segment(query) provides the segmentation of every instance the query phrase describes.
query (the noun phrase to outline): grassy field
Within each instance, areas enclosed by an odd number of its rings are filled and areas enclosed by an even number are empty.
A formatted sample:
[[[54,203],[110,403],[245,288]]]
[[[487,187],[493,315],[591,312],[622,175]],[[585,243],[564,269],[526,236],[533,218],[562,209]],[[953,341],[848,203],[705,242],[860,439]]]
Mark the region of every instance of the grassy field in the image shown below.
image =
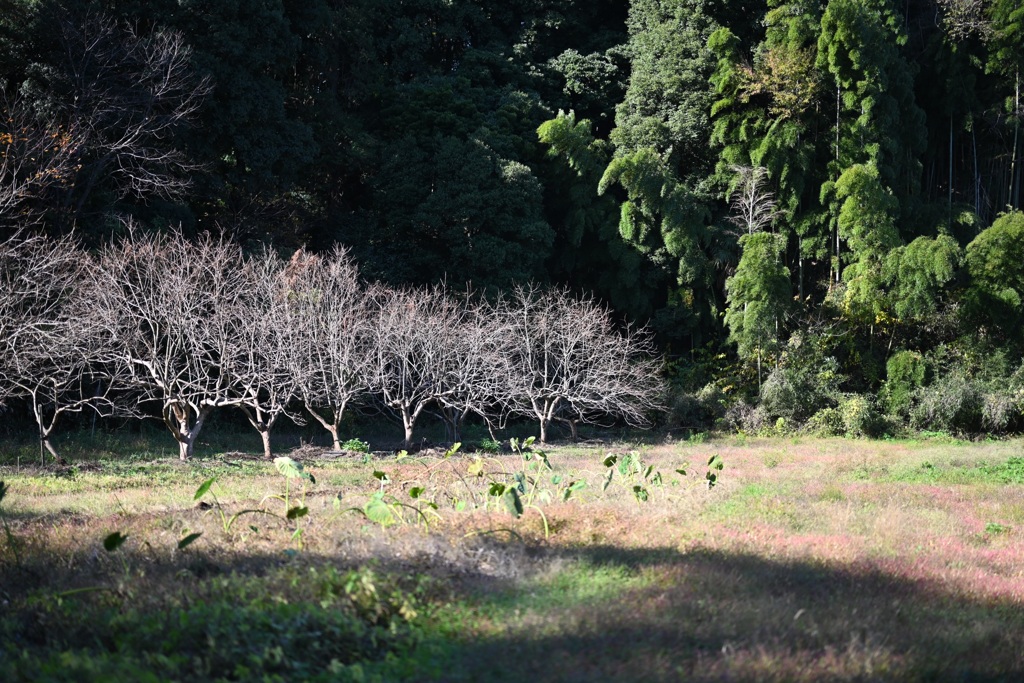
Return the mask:
[[[281,680],[364,681],[718,681],[1024,681],[1024,441],[962,443],[946,438],[891,442],[725,437],[704,440],[582,444],[496,453],[473,452],[327,457],[304,448],[276,466],[244,453],[209,453],[184,465],[142,442],[121,444],[67,467],[44,469],[0,457],[6,492],[0,503],[0,675],[5,681]]]

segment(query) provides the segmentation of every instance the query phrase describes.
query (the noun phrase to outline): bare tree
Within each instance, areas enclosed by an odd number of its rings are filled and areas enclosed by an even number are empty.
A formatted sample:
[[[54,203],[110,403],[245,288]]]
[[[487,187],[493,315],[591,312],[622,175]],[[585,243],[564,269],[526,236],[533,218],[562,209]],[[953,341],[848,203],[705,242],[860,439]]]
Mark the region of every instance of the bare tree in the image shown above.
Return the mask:
[[[327,255],[317,256],[302,250],[295,253],[283,271],[281,284],[284,321],[291,357],[290,365],[297,384],[297,392],[309,414],[331,435],[334,449],[341,450],[339,430],[346,409],[368,390],[370,379],[370,351],[373,343],[366,297],[360,287],[357,268],[345,250],[339,247]]]
[[[771,226],[779,214],[774,194],[767,189],[768,171],[763,167],[733,166],[732,169],[736,174],[733,187],[730,194],[733,214],[728,220],[738,227],[745,234],[752,234],[766,229]]]
[[[294,336],[288,316],[287,291],[282,277],[284,264],[273,252],[266,250],[260,255],[247,260],[244,267],[245,284],[238,302],[240,309],[233,315],[222,316],[221,321],[235,325],[235,329],[219,332],[228,342],[228,352],[224,362],[224,369],[238,397],[238,406],[262,438],[264,457],[272,458],[270,433],[279,417],[288,413],[288,405],[296,394],[298,377],[293,370]]]
[[[41,449],[59,461],[60,457],[50,440],[61,416],[91,408],[100,411],[104,408],[113,408],[111,382],[98,382],[97,328],[87,310],[88,296],[82,285],[89,263],[89,256],[77,248],[70,238],[54,240],[43,237],[10,240],[0,248],[0,372],[0,380],[4,393],[27,400],[37,426]]]
[[[455,367],[460,361],[457,349],[467,310],[448,296],[443,287],[424,290],[404,289],[394,290],[378,289],[370,293],[376,309],[372,324],[371,389],[380,395],[385,406],[400,417],[403,424],[406,449],[411,446],[415,422],[428,406],[448,399],[454,391],[448,379],[456,374]]]
[[[502,302],[500,312],[508,336],[505,349],[510,362],[505,399],[513,412],[535,418],[539,425],[541,442],[547,442],[551,421],[562,421],[569,425],[575,439],[578,423],[594,423],[610,419],[620,419],[631,425],[645,425],[649,412],[659,407],[661,395],[658,362],[650,356],[652,347],[645,335],[633,329],[621,334],[615,330],[608,311],[591,298],[577,299],[566,289],[542,290],[535,286],[520,286]]]
[[[157,403],[163,420],[179,445],[179,457],[184,460],[192,455],[196,439],[212,411],[219,406],[237,406],[243,403],[229,365],[237,345],[235,337],[242,324],[238,316],[248,284],[239,247],[208,236],[190,243],[178,231],[169,235],[145,235],[133,230],[128,237],[104,249],[99,258],[94,285],[95,315],[105,331],[104,347],[111,361],[123,363],[141,404]]]
[[[5,93],[0,93],[0,180],[0,228],[22,228],[36,224],[43,214],[41,198],[54,187],[62,187],[71,182],[78,169],[77,158],[82,141],[73,128],[60,128],[39,122],[21,103],[9,101]]]
[[[444,390],[437,393],[437,403],[451,441],[461,441],[465,419],[473,413],[483,419],[493,437],[495,427],[502,427],[506,413],[500,398],[506,390],[510,363],[505,347],[508,331],[492,305],[483,300],[474,300],[469,294],[459,302],[466,310],[459,316],[461,327],[451,349],[455,362],[447,363],[448,373],[442,380]]]
[[[172,141],[177,130],[192,118],[210,90],[209,81],[195,77],[190,63],[191,50],[180,33],[164,29],[143,35],[135,25],[119,22],[94,10],[57,4],[55,22],[64,56],[60,87],[67,89],[71,98],[65,103],[67,126],[79,135],[79,166],[72,192],[65,196],[66,209],[77,216],[95,189],[102,184],[117,197],[177,197],[190,185],[190,174],[199,168]]]

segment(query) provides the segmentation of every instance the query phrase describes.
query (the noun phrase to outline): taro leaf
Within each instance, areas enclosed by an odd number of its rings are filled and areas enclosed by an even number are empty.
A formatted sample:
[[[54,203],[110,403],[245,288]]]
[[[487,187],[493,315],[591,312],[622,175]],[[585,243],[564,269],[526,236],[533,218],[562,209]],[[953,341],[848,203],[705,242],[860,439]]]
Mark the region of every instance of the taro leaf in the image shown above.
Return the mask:
[[[535,452],[536,457],[543,463],[544,467],[548,470],[554,470],[545,452],[539,450]]]
[[[254,525],[249,525],[249,529],[255,533],[259,533],[259,528]]]
[[[406,450],[401,450],[397,453],[396,457],[396,461],[400,461],[409,457],[408,451]]]
[[[177,544],[177,548],[181,550],[185,549],[195,541],[202,536],[202,532],[196,532],[188,535],[181,539]]]
[[[609,453],[603,460],[603,465],[609,468],[613,467],[616,463],[618,459],[618,455]]]
[[[525,494],[526,490],[526,477],[525,473],[521,472],[516,472],[514,475],[514,479],[516,483],[516,487],[520,493]]]
[[[287,520],[295,520],[303,517],[309,514],[309,508],[305,506],[294,506],[287,511],[286,516]]]
[[[484,466],[484,462],[481,458],[477,457],[469,466],[467,471],[470,476],[475,476],[479,477],[483,475]]]
[[[453,455],[458,452],[461,447],[461,442],[455,442],[445,453],[444,457],[447,458]]]
[[[563,480],[562,475],[556,474],[551,476],[551,483],[556,486],[560,484]]]
[[[383,494],[375,493],[366,503],[363,510],[368,519],[383,526],[388,526],[395,523],[395,517],[390,505],[383,500]]]
[[[106,537],[103,542],[104,549],[108,552],[114,552],[124,544],[128,537],[128,535],[123,535],[119,532],[113,532]]]
[[[274,464],[279,473],[289,479],[301,478],[308,476],[304,473],[302,464],[287,456],[282,456],[274,459]]]
[[[706,475],[707,485],[709,489],[714,487],[717,482],[717,474],[713,473],[709,471]]]
[[[640,502],[646,502],[649,497],[648,491],[643,487],[639,485],[633,485],[633,492],[636,499]]]
[[[383,484],[387,484],[391,481],[387,474],[383,471],[375,470],[373,473],[373,477],[379,480]]]
[[[711,456],[708,462],[708,467],[717,470],[721,471],[724,467],[724,463],[722,459],[717,453]]]
[[[613,467],[609,467],[603,479],[602,484],[602,491],[605,491],[611,483],[615,470]]]
[[[530,448],[534,442],[535,442],[536,438],[535,436],[529,436],[524,440],[523,445],[524,448]]]
[[[675,471],[679,474],[685,477],[687,474],[687,470],[684,468],[677,468]]]
[[[0,481],[0,501],[2,501],[6,494],[8,490],[8,488],[5,483],[6,482]]]
[[[654,470],[654,466],[650,464],[644,473],[643,477],[645,480],[649,478],[653,472]]]
[[[424,505],[429,508],[434,510],[438,510],[440,508],[439,507],[435,502],[429,501]]]
[[[507,511],[518,519],[523,513],[523,505],[518,491],[513,487],[508,487],[502,495],[502,501]]]
[[[562,492],[562,501],[568,501],[574,492],[583,488],[586,486],[585,482],[579,481],[571,481]]]
[[[409,496],[413,499],[417,499],[425,492],[425,488],[417,486],[418,487],[412,487],[409,491]]]
[[[310,473],[309,474],[308,472],[304,474],[311,484],[315,485],[316,483],[315,477]]]
[[[217,477],[212,477],[203,482],[200,486],[196,491],[194,498],[194,500],[198,500],[208,493],[215,482]]]
[[[507,487],[503,484],[498,482],[491,482],[489,488],[488,494],[495,497],[503,495],[505,492]]]
[[[651,484],[655,486],[661,486],[663,482],[662,480],[662,476],[660,472],[655,472],[653,477],[651,479]]]

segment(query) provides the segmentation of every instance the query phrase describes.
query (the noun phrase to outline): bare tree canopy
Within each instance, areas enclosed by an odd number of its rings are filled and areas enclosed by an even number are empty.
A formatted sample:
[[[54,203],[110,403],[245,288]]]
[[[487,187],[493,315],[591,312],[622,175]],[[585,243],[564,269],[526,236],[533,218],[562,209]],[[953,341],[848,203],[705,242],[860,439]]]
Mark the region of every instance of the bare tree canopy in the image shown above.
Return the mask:
[[[190,243],[179,232],[155,236],[132,232],[129,237],[102,250],[96,271],[94,314],[104,327],[104,344],[111,362],[122,362],[128,369],[130,383],[142,404],[157,403],[164,421],[179,444],[181,459],[190,458],[196,439],[209,415],[218,406],[238,406],[243,403],[231,372],[238,332],[243,326],[239,316],[249,284],[238,247],[208,236]]]
[[[346,409],[368,390],[370,379],[370,351],[372,342],[366,297],[360,287],[357,268],[345,250],[340,247],[320,257],[302,250],[295,253],[280,275],[284,321],[290,352],[290,366],[297,385],[296,390],[306,410],[331,436],[335,451],[341,448],[339,428]]]
[[[385,407],[399,416],[403,424],[406,448],[411,446],[415,423],[426,408],[451,396],[455,392],[450,380],[456,375],[459,362],[458,347],[467,311],[441,287],[430,289],[377,289],[371,293],[375,308],[371,326],[372,334],[371,387],[381,398]]]
[[[505,399],[514,412],[535,418],[539,423],[541,441],[548,441],[550,422],[557,420],[567,422],[575,437],[577,424],[618,418],[632,425],[647,424],[647,414],[661,405],[660,365],[650,357],[651,345],[648,337],[632,329],[621,335],[614,328],[608,311],[591,298],[577,299],[566,289],[543,290],[536,286],[516,287],[500,306],[500,317],[504,320],[505,352],[510,360]]]
[[[762,167],[734,166],[732,168],[736,175],[730,197],[732,213],[728,220],[739,228],[743,234],[752,234],[769,228],[779,215],[774,194],[767,189],[768,181],[768,170]]]

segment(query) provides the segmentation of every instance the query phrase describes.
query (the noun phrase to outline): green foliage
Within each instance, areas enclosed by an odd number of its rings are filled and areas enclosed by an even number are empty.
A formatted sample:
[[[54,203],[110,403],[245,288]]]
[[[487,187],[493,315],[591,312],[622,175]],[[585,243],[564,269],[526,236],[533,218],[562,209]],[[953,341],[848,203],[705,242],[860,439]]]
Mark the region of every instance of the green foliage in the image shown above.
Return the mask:
[[[813,343],[798,338],[791,341],[786,355],[779,366],[772,370],[762,385],[760,394],[761,406],[770,418],[782,417],[795,424],[799,424],[821,409],[837,403],[839,399],[839,386],[842,378],[838,371],[838,364],[834,357],[822,355]]]
[[[881,389],[880,396],[887,412],[892,415],[906,416],[911,409],[913,394],[923,385],[925,378],[925,361],[920,353],[904,350],[900,350],[891,355],[886,366],[886,380]]]
[[[370,447],[368,443],[358,438],[352,438],[342,443],[341,446],[342,450],[359,453],[370,453]]]
[[[988,228],[980,233],[966,248],[966,265],[971,281],[967,302],[974,319],[990,324],[1010,335],[1020,329],[1024,307],[1024,212],[1004,213]]]
[[[844,397],[839,403],[837,410],[842,421],[843,434],[853,437],[875,437],[880,436],[884,428],[884,424],[877,412],[871,397],[863,395],[853,394]]]
[[[730,331],[730,340],[736,343],[740,357],[749,360],[756,358],[760,367],[762,353],[771,358],[777,356],[780,346],[780,328],[792,298],[788,269],[781,262],[781,253],[785,245],[778,235],[767,233],[757,233],[741,236],[742,255],[734,275],[726,281],[728,307],[725,314],[725,322]]]
[[[936,313],[942,301],[947,285],[953,281],[963,261],[963,251],[953,238],[947,235],[940,235],[934,238],[919,237],[907,245],[894,248],[884,260],[883,277],[890,287],[893,309],[898,317],[923,320]]]

